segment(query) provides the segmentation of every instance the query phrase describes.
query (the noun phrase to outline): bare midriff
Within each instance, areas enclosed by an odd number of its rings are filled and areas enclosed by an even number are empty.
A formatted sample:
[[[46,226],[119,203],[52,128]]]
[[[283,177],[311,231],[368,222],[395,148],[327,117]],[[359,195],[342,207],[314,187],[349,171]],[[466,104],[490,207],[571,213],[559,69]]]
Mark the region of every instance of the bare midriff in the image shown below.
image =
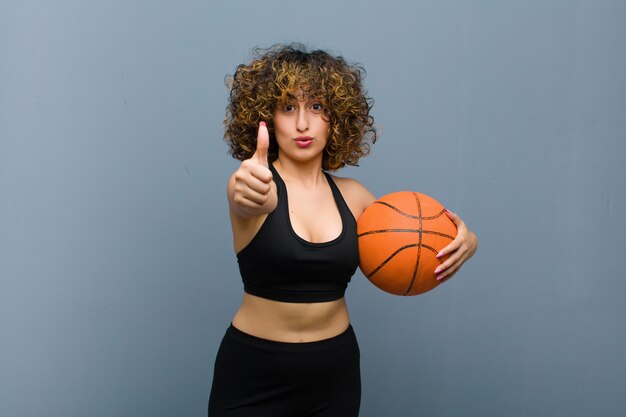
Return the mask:
[[[349,316],[346,303],[344,298],[328,302],[312,303],[291,303],[275,301],[244,293],[242,304],[233,319],[232,325],[241,331],[260,338],[282,342],[297,343],[309,342],[331,338],[344,332],[349,327]]]

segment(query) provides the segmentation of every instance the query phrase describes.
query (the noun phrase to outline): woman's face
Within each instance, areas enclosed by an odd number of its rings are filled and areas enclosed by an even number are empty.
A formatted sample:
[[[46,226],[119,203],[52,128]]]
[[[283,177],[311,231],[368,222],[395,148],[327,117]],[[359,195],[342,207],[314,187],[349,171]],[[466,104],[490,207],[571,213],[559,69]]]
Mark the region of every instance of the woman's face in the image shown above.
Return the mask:
[[[320,100],[312,99],[298,98],[279,106],[276,110],[274,118],[274,131],[279,149],[279,158],[281,155],[300,161],[305,161],[317,157],[321,157],[328,139],[329,129],[329,123]]]

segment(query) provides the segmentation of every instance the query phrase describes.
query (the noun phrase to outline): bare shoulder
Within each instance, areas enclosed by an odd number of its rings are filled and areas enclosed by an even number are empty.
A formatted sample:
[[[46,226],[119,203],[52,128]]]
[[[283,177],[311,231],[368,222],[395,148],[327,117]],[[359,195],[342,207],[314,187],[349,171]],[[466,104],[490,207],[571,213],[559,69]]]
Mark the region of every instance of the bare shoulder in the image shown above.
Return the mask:
[[[363,211],[376,200],[376,197],[362,184],[355,179],[339,177],[333,175],[332,177],[339,189],[343,197],[354,216],[357,221]]]

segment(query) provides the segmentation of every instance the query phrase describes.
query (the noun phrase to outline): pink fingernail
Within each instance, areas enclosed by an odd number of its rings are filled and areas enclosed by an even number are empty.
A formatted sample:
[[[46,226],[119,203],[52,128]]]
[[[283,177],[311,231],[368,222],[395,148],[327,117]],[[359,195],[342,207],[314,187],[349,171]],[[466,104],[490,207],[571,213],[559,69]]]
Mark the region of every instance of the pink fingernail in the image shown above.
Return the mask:
[[[264,121],[260,121],[260,126],[265,127],[266,127],[266,123]]]
[[[438,274],[441,270],[441,268],[439,267],[433,272],[436,274]]]
[[[440,281],[445,277],[442,275],[440,275],[435,278],[439,281]]]
[[[440,252],[436,255],[436,258],[439,258],[443,256],[443,254],[444,253]]]

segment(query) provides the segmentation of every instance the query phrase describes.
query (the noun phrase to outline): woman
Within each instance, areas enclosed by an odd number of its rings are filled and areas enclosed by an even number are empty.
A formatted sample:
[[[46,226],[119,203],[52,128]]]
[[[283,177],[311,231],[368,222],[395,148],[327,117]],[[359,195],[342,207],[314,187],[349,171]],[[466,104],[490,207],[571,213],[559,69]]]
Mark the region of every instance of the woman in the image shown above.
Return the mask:
[[[243,301],[224,337],[217,356],[209,407],[209,416],[357,416],[360,402],[359,350],[349,319],[344,292],[359,263],[355,221],[376,198],[362,185],[353,179],[331,176],[326,172],[357,163],[377,137],[370,114],[371,101],[365,94],[362,84],[363,69],[322,51],[307,52],[301,45],[279,45],[258,53],[258,58],[248,65],[240,65],[232,79],[225,135],[231,154],[243,162],[230,178],[227,188],[235,250],[244,284]],[[458,237],[439,253],[451,255],[437,270],[439,280],[450,278],[476,250],[477,238],[456,215],[450,214],[458,229]]]

